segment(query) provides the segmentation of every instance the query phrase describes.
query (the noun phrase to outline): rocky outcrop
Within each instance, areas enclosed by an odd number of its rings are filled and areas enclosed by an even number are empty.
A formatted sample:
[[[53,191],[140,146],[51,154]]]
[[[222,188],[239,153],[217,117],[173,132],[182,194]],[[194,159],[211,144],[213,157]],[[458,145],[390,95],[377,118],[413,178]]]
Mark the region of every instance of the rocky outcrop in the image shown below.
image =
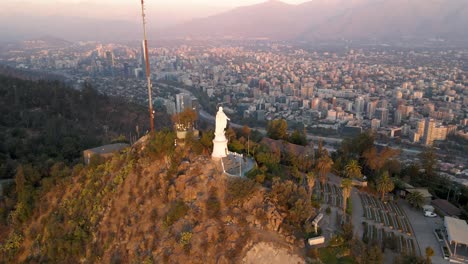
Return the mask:
[[[305,263],[304,259],[297,255],[289,251],[283,247],[276,245],[272,243],[266,243],[262,242],[255,245],[247,252],[245,257],[242,259],[242,263],[247,264],[256,264],[260,263],[277,264],[300,264]]]

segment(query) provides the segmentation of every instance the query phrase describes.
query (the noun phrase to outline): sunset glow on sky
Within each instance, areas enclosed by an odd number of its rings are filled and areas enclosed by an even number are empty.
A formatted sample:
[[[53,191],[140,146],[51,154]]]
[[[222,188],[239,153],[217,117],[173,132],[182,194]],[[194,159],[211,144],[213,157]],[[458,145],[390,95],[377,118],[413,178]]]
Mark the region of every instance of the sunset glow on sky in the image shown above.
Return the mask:
[[[19,15],[28,16],[65,16],[90,17],[106,19],[110,18],[115,19],[127,19],[134,20],[139,18],[140,12],[140,0],[101,0],[97,1],[93,0],[0,0],[0,16],[15,16]],[[148,14],[159,19],[169,15],[177,21],[216,14],[240,6],[248,6],[268,1],[266,0],[146,0],[145,3]],[[281,0],[282,2],[290,4],[301,4],[309,0]]]

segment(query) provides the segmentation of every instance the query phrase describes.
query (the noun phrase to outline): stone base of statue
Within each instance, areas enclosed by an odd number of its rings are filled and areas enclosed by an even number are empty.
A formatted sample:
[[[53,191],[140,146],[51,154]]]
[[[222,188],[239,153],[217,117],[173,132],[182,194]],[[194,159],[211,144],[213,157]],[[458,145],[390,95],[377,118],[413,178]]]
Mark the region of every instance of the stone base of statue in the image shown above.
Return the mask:
[[[213,141],[213,148],[212,159],[217,160],[218,160],[227,156],[228,147],[227,146],[228,141],[224,135],[220,136],[216,136],[214,140]]]

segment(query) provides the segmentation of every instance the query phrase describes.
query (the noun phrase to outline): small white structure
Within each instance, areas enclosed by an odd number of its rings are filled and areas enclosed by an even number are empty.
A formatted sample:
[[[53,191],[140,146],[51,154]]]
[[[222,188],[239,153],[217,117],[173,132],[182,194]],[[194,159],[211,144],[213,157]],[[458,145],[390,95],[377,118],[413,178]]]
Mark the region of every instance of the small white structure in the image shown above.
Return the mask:
[[[310,238],[308,239],[308,243],[310,246],[322,244],[325,242],[325,238],[322,236],[317,236],[319,237]]]
[[[228,152],[228,150],[227,145],[228,141],[225,136],[225,129],[227,125],[227,120],[231,120],[224,114],[222,106],[221,108],[220,106],[216,116],[215,137],[213,141],[213,149],[212,158],[216,160],[218,160],[227,156]]]
[[[312,224],[314,225],[315,232],[317,235],[318,229],[318,224],[323,217],[323,214],[321,213],[313,220]]]
[[[448,241],[450,244],[454,243],[455,245],[454,255],[456,255],[456,251],[458,244],[462,244],[466,246],[468,246],[468,226],[466,222],[466,221],[459,219],[451,217],[445,216],[444,219],[444,224],[446,228],[447,231]]]

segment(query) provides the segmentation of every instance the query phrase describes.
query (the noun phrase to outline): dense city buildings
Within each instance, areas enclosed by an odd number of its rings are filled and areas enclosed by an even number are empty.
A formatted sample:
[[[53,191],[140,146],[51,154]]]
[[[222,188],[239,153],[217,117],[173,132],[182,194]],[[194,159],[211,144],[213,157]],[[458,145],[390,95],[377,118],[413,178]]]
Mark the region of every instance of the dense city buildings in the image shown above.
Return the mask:
[[[186,43],[171,43],[150,50],[150,59],[154,85],[155,106],[172,114],[180,112],[187,108],[200,109],[212,113],[220,103],[235,123],[263,127],[269,121],[276,119],[285,119],[292,128],[306,129],[311,134],[338,138],[371,129],[386,143],[395,144],[409,148],[434,145],[445,140],[450,136],[467,137],[468,81],[467,69],[468,51],[464,49],[421,48],[417,49],[382,47],[352,48],[347,47],[330,50],[306,48],[299,45],[249,41],[221,42],[214,45],[187,41]],[[103,44],[95,42],[80,42],[74,44],[58,46],[28,43],[24,46],[5,46],[0,56],[1,63],[17,68],[49,72],[63,76],[79,90],[84,82],[89,82],[103,93],[125,97],[142,104],[147,104],[146,84],[144,78],[144,56],[140,44]]]

